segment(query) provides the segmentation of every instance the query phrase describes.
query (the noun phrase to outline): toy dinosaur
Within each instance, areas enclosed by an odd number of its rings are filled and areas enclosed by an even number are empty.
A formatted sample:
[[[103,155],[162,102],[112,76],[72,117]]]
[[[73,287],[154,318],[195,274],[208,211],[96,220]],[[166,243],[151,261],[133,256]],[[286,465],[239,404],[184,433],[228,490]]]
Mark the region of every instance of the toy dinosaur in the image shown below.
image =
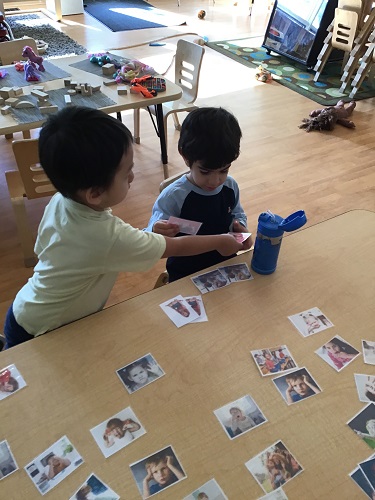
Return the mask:
[[[272,79],[272,74],[261,65],[259,65],[256,72],[255,77],[258,80],[265,83],[270,82]]]
[[[348,120],[356,106],[356,102],[351,101],[345,109],[345,101],[340,100],[336,105],[321,109],[314,110],[309,114],[310,118],[305,118],[299,128],[304,129],[308,132],[315,130],[333,130],[336,124],[337,123],[348,128],[355,128],[355,125],[352,121]]]

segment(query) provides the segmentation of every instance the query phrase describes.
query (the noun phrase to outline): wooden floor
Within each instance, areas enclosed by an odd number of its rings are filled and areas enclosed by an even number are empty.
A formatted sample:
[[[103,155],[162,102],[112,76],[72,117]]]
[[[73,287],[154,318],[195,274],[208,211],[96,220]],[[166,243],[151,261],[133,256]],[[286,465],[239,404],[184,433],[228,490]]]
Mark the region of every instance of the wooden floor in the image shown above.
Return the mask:
[[[308,134],[297,127],[311,110],[320,107],[316,103],[274,82],[266,85],[255,80],[255,68],[247,68],[206,47],[201,76],[198,105],[224,106],[238,117],[243,133],[241,154],[230,170],[240,185],[242,203],[248,215],[250,229],[255,232],[259,213],[268,209],[284,217],[300,208],[306,211],[309,226],[350,210],[360,208],[375,211],[375,130],[374,99],[359,101],[353,115],[356,129],[352,130],[337,126],[334,131],[324,133],[312,132]],[[230,2],[223,0],[210,1],[182,0],[179,9],[176,0],[151,0],[155,7],[180,14],[187,22],[187,26],[113,33],[87,14],[65,17],[56,26],[92,52],[117,47],[131,47],[130,53],[154,66],[162,74],[171,63],[178,38],[183,37],[192,40],[199,34],[213,40],[258,36],[264,33],[269,13],[267,0],[255,0],[252,16],[248,16],[248,2],[240,1],[236,7]],[[125,201],[113,209],[114,213],[136,227],[142,228],[146,225],[163,176],[158,141],[148,116],[142,112],[141,145],[135,145],[135,180]],[[32,274],[32,270],[24,268],[4,175],[5,170],[15,168],[9,141],[0,136],[1,165],[0,170],[0,262],[1,270],[0,293],[0,325],[8,307],[19,289]],[[140,274],[121,274],[108,301],[110,305],[151,289],[165,263],[161,262],[151,272]],[[168,130],[170,169],[171,175],[185,168],[177,152],[178,134],[170,121]],[[31,224],[35,233],[45,205],[43,201],[27,202]],[[148,42],[168,36],[165,47],[150,47]],[[355,227],[348,227],[348,245],[355,244]],[[207,14],[204,21],[197,20],[197,11],[203,7]],[[123,119],[132,131],[132,115],[123,113]],[[253,42],[256,47],[263,40],[255,38]],[[166,75],[173,80],[173,70]],[[324,241],[315,241],[316,245],[324,245]]]

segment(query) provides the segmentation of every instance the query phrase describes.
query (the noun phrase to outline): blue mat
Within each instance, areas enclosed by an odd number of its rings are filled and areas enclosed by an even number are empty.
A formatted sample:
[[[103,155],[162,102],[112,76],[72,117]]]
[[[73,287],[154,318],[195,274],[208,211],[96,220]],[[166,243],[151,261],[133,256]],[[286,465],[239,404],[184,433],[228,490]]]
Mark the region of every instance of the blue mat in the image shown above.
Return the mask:
[[[85,2],[85,11],[95,18],[114,32],[120,31],[135,30],[150,28],[154,28],[186,24],[186,22],[181,21],[182,17],[178,15],[166,12],[155,8],[147,2],[142,0],[89,0]]]

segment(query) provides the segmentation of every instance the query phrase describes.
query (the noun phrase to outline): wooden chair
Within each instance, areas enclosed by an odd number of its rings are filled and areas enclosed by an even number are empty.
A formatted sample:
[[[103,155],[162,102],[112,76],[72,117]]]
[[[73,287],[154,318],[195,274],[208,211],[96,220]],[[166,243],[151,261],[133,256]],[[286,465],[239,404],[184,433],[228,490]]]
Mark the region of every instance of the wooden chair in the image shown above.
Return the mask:
[[[52,196],[56,191],[43,171],[39,163],[38,144],[38,139],[29,139],[25,140],[17,140],[12,142],[12,146],[18,170],[5,171],[6,180],[15,216],[18,235],[20,241],[23,254],[25,267],[33,267],[37,261],[34,251],[34,241],[27,218],[25,203],[25,198],[30,199]]]
[[[182,172],[169,177],[160,183],[159,190],[160,193],[168,186],[188,172]],[[168,273],[167,271],[163,271],[158,277],[154,286],[154,289],[158,288],[167,284],[168,284]]]
[[[175,129],[179,131],[181,127],[177,115],[180,112],[189,112],[197,108],[195,101],[197,97],[199,82],[200,71],[203,57],[205,50],[203,46],[181,39],[177,44],[175,67],[175,83],[181,87],[183,92],[182,97],[178,100],[171,102],[163,103],[163,114],[166,144],[167,144],[167,117],[172,114],[174,121]],[[134,111],[134,142],[140,144],[140,108]],[[168,179],[168,169],[166,165],[164,168],[164,177]],[[148,108],[150,113],[155,114],[155,108]]]
[[[32,38],[27,37],[23,38],[15,39],[0,43],[0,57],[2,65],[9,65],[14,61],[25,60],[28,58],[22,56],[22,50],[24,46],[30,46],[37,55],[38,51],[36,41]]]

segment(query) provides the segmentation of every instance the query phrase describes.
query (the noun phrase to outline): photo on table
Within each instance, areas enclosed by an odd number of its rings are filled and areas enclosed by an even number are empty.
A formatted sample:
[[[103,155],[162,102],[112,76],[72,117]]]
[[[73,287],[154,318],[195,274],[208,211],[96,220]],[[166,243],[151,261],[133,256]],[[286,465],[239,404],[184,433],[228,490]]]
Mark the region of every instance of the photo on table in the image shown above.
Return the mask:
[[[368,498],[372,500],[374,499],[375,491],[360,467],[359,466],[353,470],[349,475],[351,478],[367,496]]]
[[[166,373],[164,372],[151,353],[148,354],[117,370],[116,373],[127,390],[130,394],[144,387],[157,380]]]
[[[204,294],[218,289],[226,286],[230,284],[226,277],[218,270],[220,269],[215,269],[215,270],[192,277],[191,279],[195,286],[199,289],[200,293]]]
[[[12,364],[0,370],[0,400],[4,399],[13,394],[14,394],[27,385],[25,381],[20,373],[14,364]]]
[[[371,375],[359,374],[354,374],[358,395],[360,401],[368,403],[369,402],[375,402],[375,376]]]
[[[42,496],[56,486],[83,463],[83,459],[65,435],[23,468],[26,472]]]
[[[288,482],[302,472],[303,468],[290,451],[285,446],[282,441],[278,441],[247,462],[246,461],[245,465],[254,478],[261,487],[265,493],[270,493]]]
[[[255,279],[254,278],[245,262],[240,264],[231,265],[227,266],[219,267],[219,271],[224,275],[228,282],[232,283],[237,282]]]
[[[98,478],[95,474],[91,474],[75,493],[69,500],[119,500],[120,496],[114,492],[111,488]]]
[[[172,486],[187,477],[171,445],[166,447],[130,465],[130,468],[138,488],[143,499],[148,498]]]
[[[361,353],[356,349],[342,338],[337,335],[314,352],[317,354],[333,368],[338,372],[340,371],[350,363]]]
[[[315,307],[307,310],[287,317],[297,329],[301,333],[303,337],[307,337],[325,330],[335,325],[325,316],[319,308]]]
[[[220,487],[215,479],[211,479],[183,499],[184,500],[228,500],[228,498]]]
[[[292,356],[286,345],[279,345],[279,346],[255,350],[251,351],[252,357],[262,376],[271,376],[277,373],[286,372],[298,368],[298,366]]]
[[[166,301],[160,305],[161,308],[165,313],[178,328],[192,322],[200,317],[195,311],[181,295],[175,297]]]
[[[133,411],[130,406],[121,411],[90,430],[91,434],[105,457],[107,458],[127,446],[146,433],[146,431]]]
[[[289,405],[302,401],[310,397],[322,393],[321,389],[314,379],[305,367],[275,378],[274,377],[273,382],[283,398],[285,402]]]
[[[288,500],[288,498],[287,496],[281,487],[276,490],[269,493],[263,496],[258,498],[258,500]]]
[[[358,464],[364,475],[369,482],[372,488],[375,489],[375,457],[373,456],[371,457],[365,461],[361,462]]]
[[[367,364],[375,365],[375,342],[373,341],[366,340],[362,340],[362,347],[364,362]]]
[[[18,466],[12,453],[8,443],[6,440],[0,442],[0,480],[5,478],[14,472],[18,470]]]
[[[195,323],[208,321],[208,317],[207,316],[202,298],[199,294],[196,296],[184,297],[187,302],[194,310],[199,316],[196,320],[192,321]]]
[[[347,422],[347,425],[367,444],[370,448],[375,449],[375,403],[369,403],[366,407],[359,411],[352,419]]]
[[[267,419],[251,396],[245,395],[239,399],[227,404],[216,410],[214,410],[214,413],[227,435],[230,439],[234,439],[243,434],[267,422]]]

